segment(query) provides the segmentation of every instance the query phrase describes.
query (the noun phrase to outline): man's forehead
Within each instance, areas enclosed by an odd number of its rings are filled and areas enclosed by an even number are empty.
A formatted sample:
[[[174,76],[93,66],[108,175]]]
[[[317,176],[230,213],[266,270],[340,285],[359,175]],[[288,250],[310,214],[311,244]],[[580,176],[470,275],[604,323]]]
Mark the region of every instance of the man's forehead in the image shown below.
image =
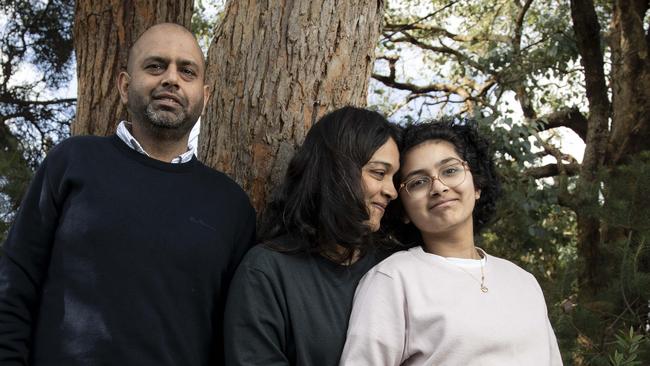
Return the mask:
[[[182,60],[194,62],[203,68],[205,64],[202,52],[193,34],[180,25],[166,23],[151,27],[140,36],[133,45],[130,50],[128,63],[138,62],[150,57],[155,57],[177,61]]]

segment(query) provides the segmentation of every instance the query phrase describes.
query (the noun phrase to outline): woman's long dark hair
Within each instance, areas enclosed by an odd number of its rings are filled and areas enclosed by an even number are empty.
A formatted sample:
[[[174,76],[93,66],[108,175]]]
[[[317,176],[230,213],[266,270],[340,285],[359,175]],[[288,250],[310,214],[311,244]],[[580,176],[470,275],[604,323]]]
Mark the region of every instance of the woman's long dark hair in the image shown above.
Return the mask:
[[[313,252],[324,253],[341,261],[350,259],[355,249],[365,253],[373,240],[370,229],[366,224],[369,214],[365,203],[361,178],[362,168],[377,150],[391,138],[399,145],[399,129],[377,112],[349,106],[334,111],[324,116],[309,130],[303,143],[289,163],[285,178],[277,196],[264,211],[260,227],[260,240],[276,250],[290,252]],[[335,256],[337,244],[347,249],[347,254],[340,256]],[[272,240],[284,235],[283,240]]]
[[[468,119],[443,119],[443,120],[406,126],[402,133],[402,142],[400,146],[401,162],[413,147],[430,140],[443,140],[452,143],[459,156],[468,163],[474,182],[475,188],[481,190],[480,199],[476,202],[473,212],[473,221],[474,233],[481,231],[490,221],[496,210],[496,204],[501,192],[500,180],[497,174],[492,153],[487,140],[479,134],[476,120]],[[389,229],[405,247],[411,247],[423,244],[419,230],[411,223],[406,224],[402,221],[404,214],[401,202],[397,204],[390,205],[386,213]],[[395,177],[397,187],[402,180],[399,172]]]

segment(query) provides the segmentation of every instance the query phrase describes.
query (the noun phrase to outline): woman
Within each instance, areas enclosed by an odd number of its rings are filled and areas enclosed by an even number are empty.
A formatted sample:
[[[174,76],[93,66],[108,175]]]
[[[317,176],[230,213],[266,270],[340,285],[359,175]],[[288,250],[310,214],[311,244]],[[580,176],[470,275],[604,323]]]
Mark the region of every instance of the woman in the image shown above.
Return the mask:
[[[261,231],[262,244],[251,249],[240,265],[231,284],[225,315],[225,345],[226,365],[283,365],[318,366],[337,365],[343,347],[354,291],[360,278],[386,255],[374,249],[384,241],[379,233],[380,221],[389,202],[398,196],[392,178],[399,168],[398,129],[377,113],[353,107],[344,107],[325,116],[310,129],[302,146],[290,161],[280,195],[267,209]]]
[[[491,256],[475,245],[474,236],[486,223],[494,211],[499,189],[499,183],[486,141],[478,136],[474,122],[464,121],[414,125],[406,128],[403,135],[398,192],[403,209],[402,224],[397,231],[398,239],[412,248],[407,251],[398,252],[375,267],[361,280],[355,296],[346,343],[340,365],[528,365],[562,365],[557,343],[548,319],[544,298],[540,288],[533,276],[509,261]]]

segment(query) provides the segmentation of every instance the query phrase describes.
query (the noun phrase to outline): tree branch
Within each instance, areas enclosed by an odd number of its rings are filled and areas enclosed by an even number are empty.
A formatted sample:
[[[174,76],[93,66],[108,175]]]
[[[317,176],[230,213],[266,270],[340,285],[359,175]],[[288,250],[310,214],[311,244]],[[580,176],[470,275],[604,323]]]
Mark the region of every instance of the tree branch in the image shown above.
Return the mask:
[[[560,169],[558,164],[549,164],[539,167],[531,168],[524,172],[524,175],[536,179],[551,177],[554,177],[560,175]],[[580,164],[574,163],[570,164],[562,164],[566,172],[566,176],[574,176],[580,173]]]
[[[434,12],[430,13],[425,16],[418,19],[413,22],[405,24],[402,25],[402,28],[398,28],[394,30],[394,34],[410,27],[412,27],[424,21],[445,10],[446,9],[451,7],[461,0],[456,0],[450,2],[446,5],[441,8],[434,11]],[[388,36],[385,37],[389,39],[392,35]],[[388,20],[384,22],[388,24]]]
[[[394,43],[409,43],[414,45],[422,49],[434,52],[449,54],[455,56],[459,62],[465,62],[476,69],[490,75],[494,73],[470,58],[470,57],[457,50],[444,45],[439,47],[430,45],[423,42],[414,37],[410,34],[406,32],[402,32],[403,37],[394,39],[390,38],[388,39]]]
[[[510,37],[503,35],[496,35],[492,34],[482,35],[477,35],[473,36],[453,33],[442,27],[418,23],[414,24],[395,24],[387,23],[384,27],[384,31],[391,31],[395,33],[409,30],[413,30],[426,32],[432,35],[441,35],[458,42],[492,41],[502,43],[510,43],[511,41]]]
[[[420,86],[410,83],[396,81],[394,77],[377,74],[373,72],[372,77],[387,86],[397,89],[410,91],[415,94],[421,94],[433,92],[447,92],[456,94],[464,98],[471,98],[471,95],[464,89],[460,86],[446,83],[434,83],[424,86]]]
[[[559,127],[566,127],[572,130],[584,141],[586,141],[588,122],[586,117],[576,108],[567,108],[541,117],[537,120],[543,123],[541,130],[547,130]]]

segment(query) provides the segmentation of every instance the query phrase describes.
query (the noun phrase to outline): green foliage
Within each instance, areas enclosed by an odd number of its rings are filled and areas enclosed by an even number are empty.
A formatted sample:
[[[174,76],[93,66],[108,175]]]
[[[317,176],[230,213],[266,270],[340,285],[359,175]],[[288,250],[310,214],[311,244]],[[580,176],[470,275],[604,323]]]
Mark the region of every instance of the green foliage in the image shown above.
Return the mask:
[[[20,202],[28,185],[32,175],[32,171],[27,163],[15,137],[8,133],[0,133],[0,151],[0,243],[4,242],[5,237]]]
[[[61,97],[62,90],[74,75],[72,28],[74,2],[69,0],[36,1],[18,0],[0,0],[0,17],[2,24],[0,31],[0,121],[0,243],[2,243],[34,169],[40,162],[49,148],[69,134],[69,125],[74,116],[74,98]]]
[[[206,54],[214,34],[216,26],[220,23],[223,16],[223,12],[225,4],[225,0],[214,0],[210,1],[200,0],[196,0],[194,3],[194,7],[191,25],[191,29],[197,38],[202,49]]]
[[[635,334],[634,329],[630,328],[628,333],[622,331],[616,335],[616,349],[613,355],[610,355],[609,359],[612,366],[641,366],[643,362],[639,360],[640,346],[644,343],[650,341],[647,337],[641,334]]]
[[[593,295],[582,294],[577,302],[577,277],[573,275],[573,287],[559,295],[558,299],[571,299],[574,306],[566,312],[555,312],[554,319],[556,332],[566,359],[572,359],[576,364],[593,365],[650,365],[650,342],[648,331],[645,327],[649,324],[650,304],[650,215],[647,208],[650,204],[650,187],[647,183],[650,178],[650,151],[628,159],[627,163],[607,172],[600,172],[606,182],[605,204],[592,208],[592,214],[603,221],[603,242],[608,244],[602,248],[604,258],[602,272],[609,274],[607,283]]]

